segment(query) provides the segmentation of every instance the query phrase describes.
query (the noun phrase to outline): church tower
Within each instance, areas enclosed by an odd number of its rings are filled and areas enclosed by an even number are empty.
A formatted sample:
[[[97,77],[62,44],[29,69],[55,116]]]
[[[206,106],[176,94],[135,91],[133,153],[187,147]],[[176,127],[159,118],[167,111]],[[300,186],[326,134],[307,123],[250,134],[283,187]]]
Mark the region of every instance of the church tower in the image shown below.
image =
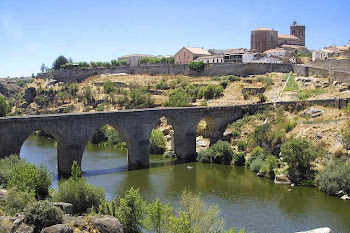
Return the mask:
[[[290,34],[295,36],[301,39],[301,44],[299,45],[304,46],[305,46],[305,26],[300,25],[299,26],[295,20],[293,23],[294,24],[290,26]]]

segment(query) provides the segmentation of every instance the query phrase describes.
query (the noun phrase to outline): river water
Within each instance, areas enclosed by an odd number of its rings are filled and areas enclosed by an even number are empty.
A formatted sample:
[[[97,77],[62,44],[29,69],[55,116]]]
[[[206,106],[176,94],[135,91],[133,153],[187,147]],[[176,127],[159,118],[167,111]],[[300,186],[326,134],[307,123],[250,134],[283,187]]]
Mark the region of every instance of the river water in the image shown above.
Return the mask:
[[[350,233],[350,201],[344,201],[339,198],[329,196],[319,191],[315,188],[299,187],[291,187],[287,185],[276,185],[270,180],[259,178],[253,173],[241,167],[213,164],[191,163],[175,165],[170,159],[164,159],[160,156],[150,155],[151,169],[127,171],[127,162],[126,151],[89,144],[84,152],[82,164],[83,175],[89,183],[104,188],[108,199],[123,195],[131,187],[139,188],[143,197],[148,200],[154,200],[157,196],[164,202],[170,202],[176,209],[179,205],[179,201],[182,191],[186,188],[200,192],[204,201],[210,204],[217,204],[221,210],[221,214],[225,221],[226,227],[233,226],[237,228],[245,228],[247,232],[265,233],[289,233],[297,231],[303,231],[321,227],[329,227],[335,232]],[[55,140],[37,136],[30,136],[22,146],[20,156],[37,165],[43,162],[55,175],[55,180],[53,186],[57,188],[57,152]],[[191,165],[193,169],[186,168]]]

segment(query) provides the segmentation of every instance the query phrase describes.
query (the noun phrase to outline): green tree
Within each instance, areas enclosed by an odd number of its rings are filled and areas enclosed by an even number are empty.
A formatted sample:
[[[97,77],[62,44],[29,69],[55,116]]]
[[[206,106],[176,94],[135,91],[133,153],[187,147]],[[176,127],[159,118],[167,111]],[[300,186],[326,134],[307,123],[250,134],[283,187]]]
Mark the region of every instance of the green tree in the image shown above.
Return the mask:
[[[114,87],[115,87],[113,82],[109,80],[107,82],[106,80],[103,84],[105,94],[108,94],[113,92],[114,91]]]
[[[80,167],[77,162],[78,161],[74,161],[72,166],[72,170],[71,179],[75,180],[76,181],[80,179],[81,177],[81,171]]]
[[[6,116],[10,109],[7,103],[5,98],[1,96],[0,97],[0,117],[2,117]]]
[[[44,63],[43,62],[40,69],[43,74],[46,70],[47,69]]]
[[[191,61],[189,64],[189,68],[193,71],[200,71],[204,69],[205,67],[205,65],[203,61]]]
[[[145,206],[145,202],[141,196],[139,192],[139,189],[135,189],[132,187],[126,192],[125,197],[120,197],[119,200],[119,206],[117,210],[117,217],[125,227],[127,232],[129,233],[133,233],[140,232],[140,224],[144,214]]]
[[[295,139],[292,139],[284,143],[281,149],[282,156],[284,161],[288,164],[289,168],[288,169],[289,174],[293,177],[304,179],[312,179],[312,172],[311,170],[312,166],[311,162],[315,161],[316,156],[316,152],[314,146],[304,138],[299,138]]]
[[[36,199],[42,199],[47,197],[49,193],[49,188],[51,185],[53,177],[51,173],[49,173],[45,165],[42,164],[37,167],[35,165],[28,163],[24,163],[16,166],[10,178],[8,186],[11,187],[17,187],[18,191],[34,192]]]
[[[150,143],[150,153],[153,154],[162,154],[165,152],[166,146],[166,141],[164,137],[164,135],[162,131],[158,129],[153,129],[151,134]]]
[[[60,55],[60,56],[56,58],[56,59],[53,63],[53,69],[57,70],[61,69],[64,64],[68,63],[68,59],[62,55]]]
[[[335,195],[338,192],[342,190],[346,193],[350,194],[350,166],[349,164],[345,164],[341,161],[336,161],[338,162],[333,162],[328,165],[321,171],[320,171],[319,175],[316,180],[319,186],[320,190],[327,193],[331,195]]]
[[[173,212],[172,208],[170,204],[163,204],[161,203],[159,198],[158,198],[153,202],[148,204],[145,209],[145,217],[142,221],[142,226],[146,229],[156,233],[166,233],[170,231],[170,220],[172,216],[173,218]]]
[[[173,91],[169,94],[169,101],[164,104],[172,107],[187,107],[189,106],[190,98],[190,96],[185,92],[177,89]]]

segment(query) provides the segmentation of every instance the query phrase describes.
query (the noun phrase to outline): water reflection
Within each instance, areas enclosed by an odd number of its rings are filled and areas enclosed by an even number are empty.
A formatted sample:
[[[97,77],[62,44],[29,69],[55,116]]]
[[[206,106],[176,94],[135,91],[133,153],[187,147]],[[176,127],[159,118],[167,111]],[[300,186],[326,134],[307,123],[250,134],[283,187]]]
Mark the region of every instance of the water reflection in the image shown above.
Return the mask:
[[[151,168],[131,171],[127,169],[127,160],[126,151],[93,145],[88,145],[84,153],[82,164],[83,174],[88,182],[104,189],[109,200],[122,195],[132,186],[139,188],[143,197],[151,201],[158,197],[164,202],[170,202],[173,206],[178,207],[182,190],[187,188],[201,192],[204,200],[210,204],[217,204],[221,210],[227,226],[234,225],[238,228],[244,227],[248,232],[287,232],[304,231],[309,229],[328,226],[332,228],[334,232],[350,232],[350,202],[343,201],[339,198],[330,197],[314,188],[294,187],[283,185],[276,185],[270,180],[258,178],[254,173],[247,171],[242,167],[229,166],[212,164],[190,163],[185,163],[164,159],[160,156],[150,155]],[[22,147],[20,156],[35,164],[44,163],[52,171],[57,173],[57,153],[54,140],[31,136]],[[58,187],[56,181],[53,187]],[[192,165],[192,169],[186,168]]]

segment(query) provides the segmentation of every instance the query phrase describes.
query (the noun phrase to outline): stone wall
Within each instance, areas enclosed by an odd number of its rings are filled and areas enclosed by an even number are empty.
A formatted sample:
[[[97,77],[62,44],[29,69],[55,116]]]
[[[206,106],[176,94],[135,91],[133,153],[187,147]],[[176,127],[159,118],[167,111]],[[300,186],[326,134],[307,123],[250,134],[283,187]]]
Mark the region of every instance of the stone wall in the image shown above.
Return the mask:
[[[345,71],[350,72],[350,59],[343,59],[339,60],[329,59],[325,59],[327,60],[322,60],[312,61],[306,64],[306,66],[311,67],[326,69],[331,70]]]
[[[289,64],[269,64],[247,63],[229,63],[225,64],[211,64],[206,66],[204,70],[199,72],[191,71],[187,65],[154,65],[132,66],[127,66],[111,68],[80,69],[56,70],[53,74],[53,78],[61,82],[80,82],[91,76],[108,73],[113,74],[119,73],[136,74],[159,75],[164,74],[177,75],[179,74],[191,76],[206,76],[229,75],[245,76],[257,74],[264,74],[270,72],[281,72],[286,73],[292,71],[292,66]],[[38,74],[37,78],[45,78],[48,76],[44,74]]]

